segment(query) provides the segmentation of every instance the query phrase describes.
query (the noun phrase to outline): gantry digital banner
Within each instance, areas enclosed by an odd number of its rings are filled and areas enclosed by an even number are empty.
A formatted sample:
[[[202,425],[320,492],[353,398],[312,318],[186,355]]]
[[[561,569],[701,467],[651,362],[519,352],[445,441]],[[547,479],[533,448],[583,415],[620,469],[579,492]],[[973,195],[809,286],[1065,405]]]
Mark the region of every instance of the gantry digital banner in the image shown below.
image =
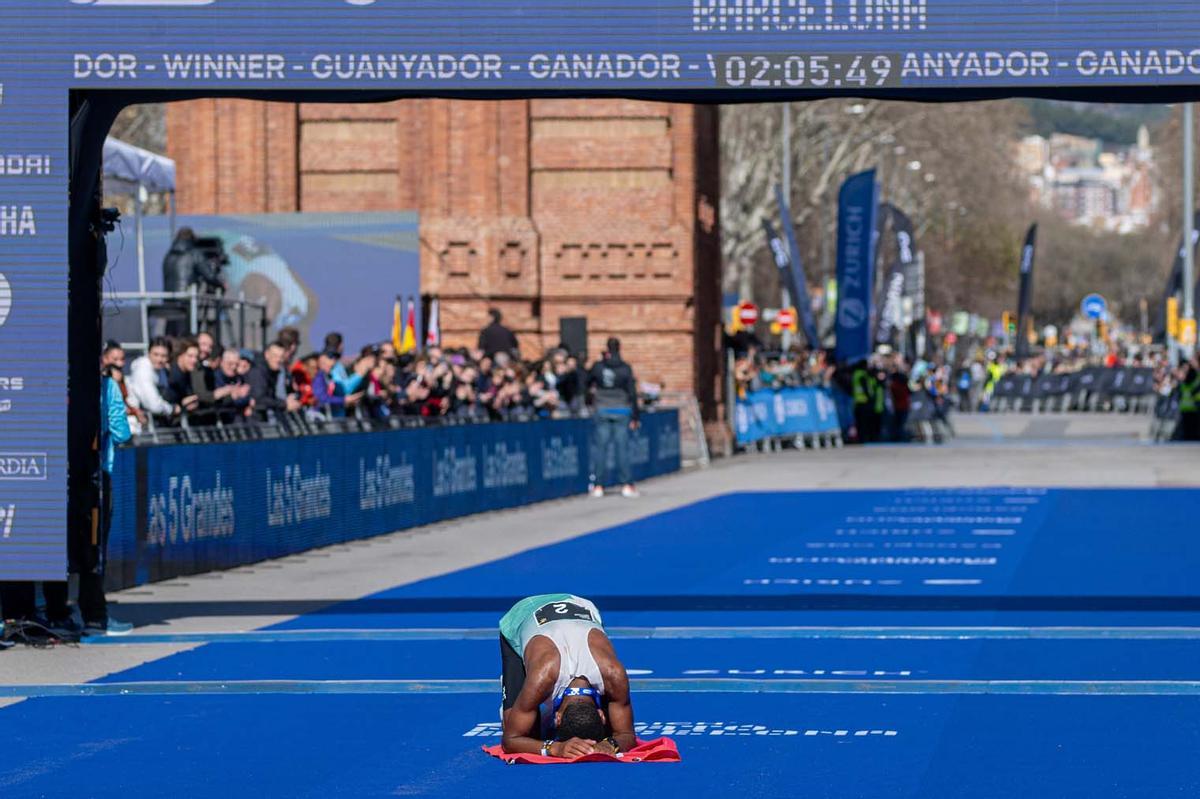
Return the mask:
[[[298,90],[323,92],[372,91],[379,98],[421,93],[519,96],[543,92],[727,99],[761,92],[860,95],[879,91],[953,99],[953,91],[1001,93],[1058,87],[1099,88],[1197,85],[1200,81],[1200,4],[1181,0],[1009,0],[1003,3],[954,0],[468,0],[0,0],[0,352],[0,579],[61,578],[65,572],[66,488],[67,326],[69,123],[85,114],[89,90],[250,93]]]

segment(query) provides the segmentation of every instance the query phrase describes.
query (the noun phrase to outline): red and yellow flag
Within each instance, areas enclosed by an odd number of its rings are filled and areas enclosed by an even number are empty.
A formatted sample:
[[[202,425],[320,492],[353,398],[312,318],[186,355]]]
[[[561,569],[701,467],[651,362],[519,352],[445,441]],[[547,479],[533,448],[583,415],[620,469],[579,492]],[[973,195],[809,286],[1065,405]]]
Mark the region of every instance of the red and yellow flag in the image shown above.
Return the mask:
[[[405,324],[400,342],[396,347],[398,354],[407,354],[417,351],[416,332],[416,324],[415,305],[414,301],[410,298],[408,304]]]

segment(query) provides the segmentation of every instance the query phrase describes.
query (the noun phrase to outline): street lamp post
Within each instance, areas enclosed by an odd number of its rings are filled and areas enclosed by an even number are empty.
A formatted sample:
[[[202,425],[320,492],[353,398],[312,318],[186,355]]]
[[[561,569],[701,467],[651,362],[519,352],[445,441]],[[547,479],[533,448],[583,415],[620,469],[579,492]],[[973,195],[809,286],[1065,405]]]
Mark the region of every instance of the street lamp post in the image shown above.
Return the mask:
[[[790,103],[785,102],[781,104],[782,118],[781,153],[782,163],[782,188],[783,196],[787,201],[787,206],[790,210],[792,182],[791,178],[792,146],[792,124],[790,110]],[[784,284],[781,288],[781,307],[786,307],[806,301],[806,297],[791,298],[787,287]],[[785,351],[789,350],[791,345],[791,332],[785,328],[782,332],[782,346]],[[786,226],[793,224],[791,219],[781,219],[781,223]],[[796,287],[800,292],[804,292],[804,287]],[[780,208],[781,213],[786,209]]]
[[[1194,286],[1195,280],[1195,250],[1193,244],[1193,229],[1195,210],[1195,146],[1194,103],[1184,103],[1183,136],[1184,163],[1183,198],[1184,229],[1183,290],[1183,302],[1182,321],[1193,337],[1195,329]],[[1195,342],[1189,341],[1184,344],[1185,352],[1189,358],[1194,350]]]

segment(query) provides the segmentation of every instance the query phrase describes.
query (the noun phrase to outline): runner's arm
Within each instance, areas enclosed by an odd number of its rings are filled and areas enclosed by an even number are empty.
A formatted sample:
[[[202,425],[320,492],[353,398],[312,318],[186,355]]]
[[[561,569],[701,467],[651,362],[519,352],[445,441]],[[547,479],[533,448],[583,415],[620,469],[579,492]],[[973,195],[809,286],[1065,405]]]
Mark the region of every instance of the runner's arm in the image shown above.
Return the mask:
[[[545,660],[537,671],[529,674],[513,707],[504,712],[502,746],[506,753],[522,753],[541,754],[545,742],[536,736],[540,731],[536,729],[539,705],[553,690],[558,667],[557,658]],[[568,741],[554,742],[550,748],[550,756],[566,758],[573,758],[590,753],[595,742],[574,738]]]
[[[615,657],[615,652],[613,658],[603,669],[606,691],[608,695],[607,716],[613,737],[622,753],[635,747],[637,743],[628,678],[625,668]]]

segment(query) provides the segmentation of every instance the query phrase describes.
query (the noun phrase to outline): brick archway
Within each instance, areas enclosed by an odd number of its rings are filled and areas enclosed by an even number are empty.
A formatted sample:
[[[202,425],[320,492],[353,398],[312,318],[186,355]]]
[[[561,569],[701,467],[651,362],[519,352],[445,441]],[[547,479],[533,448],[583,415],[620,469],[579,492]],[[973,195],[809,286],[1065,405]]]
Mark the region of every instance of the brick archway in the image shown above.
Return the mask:
[[[315,211],[419,210],[421,218],[422,292],[439,296],[446,344],[473,344],[489,306],[499,307],[519,334],[526,357],[557,344],[560,317],[588,316],[590,353],[596,354],[607,335],[618,335],[641,377],[697,394],[706,420],[720,419],[720,251],[716,215],[719,187],[716,107],[626,100],[533,99],[497,101],[414,99],[378,104],[274,103],[235,99],[205,99],[170,104],[167,111],[169,153],[179,164],[178,210],[185,215]]]

